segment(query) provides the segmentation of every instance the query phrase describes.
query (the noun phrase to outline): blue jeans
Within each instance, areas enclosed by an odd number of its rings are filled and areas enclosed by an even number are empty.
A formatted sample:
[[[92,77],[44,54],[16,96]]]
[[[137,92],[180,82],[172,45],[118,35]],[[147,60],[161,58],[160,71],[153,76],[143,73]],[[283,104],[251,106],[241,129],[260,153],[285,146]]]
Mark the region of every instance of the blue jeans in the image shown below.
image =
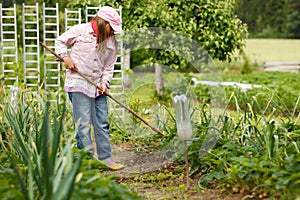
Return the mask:
[[[76,126],[76,131],[77,149],[84,149],[94,155],[94,150],[91,135],[91,129],[93,125],[96,146],[97,156],[99,160],[111,160],[110,134],[109,129],[109,124],[107,119],[108,115],[107,97],[104,95],[99,96],[96,98],[92,98],[82,93],[78,92],[69,92],[68,94],[73,106],[73,115]]]

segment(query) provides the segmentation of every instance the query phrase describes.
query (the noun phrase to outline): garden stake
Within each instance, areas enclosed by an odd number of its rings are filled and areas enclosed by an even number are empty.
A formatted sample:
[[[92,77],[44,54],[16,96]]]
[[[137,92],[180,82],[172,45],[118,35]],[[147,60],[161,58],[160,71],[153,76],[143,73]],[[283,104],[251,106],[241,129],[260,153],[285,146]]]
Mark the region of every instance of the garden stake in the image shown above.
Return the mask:
[[[117,103],[123,107],[132,114],[143,122],[154,131],[163,136],[164,135],[161,131],[156,128],[152,126],[144,119],[135,112],[128,107],[120,101],[107,92],[105,92],[105,95],[109,97]],[[42,42],[40,42],[41,47],[42,46],[51,53],[55,56],[61,61],[63,62],[63,58],[60,56],[58,54],[48,47]],[[80,72],[81,71],[75,70],[73,71],[75,71],[82,77],[87,81],[93,85],[100,90],[100,86],[99,86],[95,83],[88,78],[90,77],[88,77]]]
[[[187,191],[189,188],[189,169],[188,154],[188,147],[186,139],[184,142],[185,152],[185,156],[186,170],[186,177]]]

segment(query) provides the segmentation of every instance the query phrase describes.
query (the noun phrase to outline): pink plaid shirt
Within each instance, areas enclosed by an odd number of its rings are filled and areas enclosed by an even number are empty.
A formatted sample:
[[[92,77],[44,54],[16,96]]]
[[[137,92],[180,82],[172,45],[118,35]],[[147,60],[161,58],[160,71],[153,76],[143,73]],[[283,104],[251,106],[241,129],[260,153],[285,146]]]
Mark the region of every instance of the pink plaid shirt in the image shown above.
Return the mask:
[[[72,45],[70,55],[70,57],[74,63],[77,67],[79,71],[87,76],[95,83],[99,85],[104,81],[108,86],[113,76],[114,65],[117,58],[116,47],[111,37],[107,42],[107,49],[105,53],[101,53],[96,50],[96,37],[92,28],[91,23],[86,23],[73,26],[67,31],[57,38],[55,44],[55,50],[57,54],[68,54],[68,45]],[[81,92],[85,94],[90,97],[94,98],[100,95],[100,94],[96,87],[91,84],[83,78],[77,73],[71,70],[66,69],[66,78],[64,88],[67,92]]]

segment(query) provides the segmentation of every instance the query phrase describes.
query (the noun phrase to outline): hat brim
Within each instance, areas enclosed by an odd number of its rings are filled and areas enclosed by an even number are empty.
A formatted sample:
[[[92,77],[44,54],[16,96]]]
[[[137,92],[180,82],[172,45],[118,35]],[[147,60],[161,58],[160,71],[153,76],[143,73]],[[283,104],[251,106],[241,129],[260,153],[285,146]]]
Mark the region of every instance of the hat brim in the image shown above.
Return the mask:
[[[115,32],[122,32],[122,29],[120,25],[115,25],[111,23],[110,24],[110,25]]]

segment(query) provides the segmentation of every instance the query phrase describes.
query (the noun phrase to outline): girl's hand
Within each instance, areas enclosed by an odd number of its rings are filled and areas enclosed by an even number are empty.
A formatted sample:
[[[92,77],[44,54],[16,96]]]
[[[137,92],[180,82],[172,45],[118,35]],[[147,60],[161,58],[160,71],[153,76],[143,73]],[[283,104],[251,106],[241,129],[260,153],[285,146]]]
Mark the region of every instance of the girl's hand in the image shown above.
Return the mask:
[[[100,94],[103,94],[109,91],[108,90],[106,83],[101,83],[99,87]]]
[[[69,56],[67,56],[63,58],[63,61],[66,68],[69,69],[76,71],[78,71],[78,69],[73,62]]]

